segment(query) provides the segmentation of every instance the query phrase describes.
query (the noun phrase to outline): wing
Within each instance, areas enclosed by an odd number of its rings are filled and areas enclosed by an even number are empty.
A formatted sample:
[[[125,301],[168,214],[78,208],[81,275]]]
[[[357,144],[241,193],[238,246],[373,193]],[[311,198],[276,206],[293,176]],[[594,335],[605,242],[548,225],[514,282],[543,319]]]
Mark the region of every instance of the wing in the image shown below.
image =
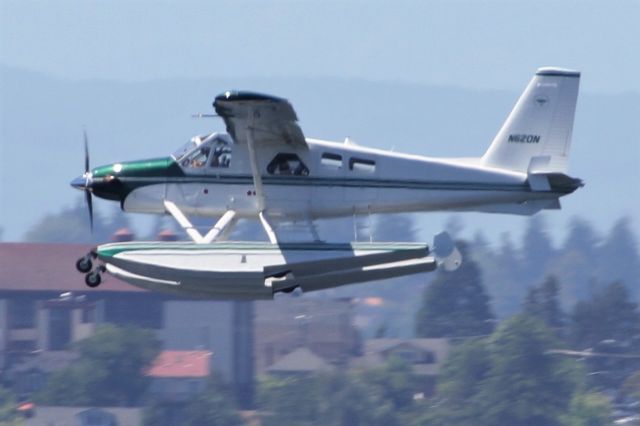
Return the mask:
[[[257,93],[242,91],[228,91],[216,97],[213,105],[216,113],[224,119],[227,130],[231,135],[236,143],[247,143],[247,129],[253,129],[253,139],[257,146],[269,144],[279,145],[283,144],[296,147],[307,147],[303,133],[297,122],[297,116],[291,104],[285,99]]]

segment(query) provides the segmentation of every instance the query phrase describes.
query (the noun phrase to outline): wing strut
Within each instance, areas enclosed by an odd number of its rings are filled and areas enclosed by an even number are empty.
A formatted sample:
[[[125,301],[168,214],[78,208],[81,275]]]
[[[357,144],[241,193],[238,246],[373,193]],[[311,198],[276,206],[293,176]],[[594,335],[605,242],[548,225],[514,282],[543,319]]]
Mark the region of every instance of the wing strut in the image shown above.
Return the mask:
[[[264,195],[260,169],[259,166],[255,147],[254,134],[255,127],[254,122],[256,111],[251,107],[248,112],[249,117],[246,131],[247,139],[247,143],[256,194],[258,202],[258,208],[260,221],[267,234],[269,239],[272,244],[277,244],[277,237],[272,227],[268,221],[266,215],[266,199]]]
[[[165,209],[169,212],[196,244],[208,244],[214,241],[221,235],[226,235],[226,229],[234,226],[236,213],[234,210],[228,210],[216,223],[205,236],[202,236],[180,209],[172,201],[164,200]]]
[[[276,234],[267,219],[264,211],[260,211],[259,216],[259,217],[264,229],[268,236],[270,241],[273,245],[278,243]]]
[[[254,118],[255,110],[251,107],[248,112],[249,117],[247,129],[247,142],[251,166],[256,194],[258,198],[258,208],[259,212],[263,212],[265,209],[265,201],[261,176],[256,153],[254,139]]]

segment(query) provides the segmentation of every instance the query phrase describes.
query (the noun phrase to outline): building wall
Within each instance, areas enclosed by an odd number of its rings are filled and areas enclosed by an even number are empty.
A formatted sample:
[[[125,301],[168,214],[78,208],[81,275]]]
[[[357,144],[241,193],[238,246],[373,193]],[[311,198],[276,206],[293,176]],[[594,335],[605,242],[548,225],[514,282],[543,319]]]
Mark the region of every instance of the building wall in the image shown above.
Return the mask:
[[[202,392],[203,392],[206,387],[207,378],[153,378],[150,387],[150,392],[156,397],[160,398],[165,401],[180,402],[190,399]]]
[[[212,371],[231,381],[233,369],[233,358],[232,354],[233,342],[232,326],[233,322],[233,315],[232,302],[206,301],[172,300],[164,303],[164,328],[157,333],[163,342],[164,349],[171,350],[207,350],[212,352],[211,362]]]
[[[255,336],[255,360],[257,373],[264,373],[268,367],[285,355],[301,347],[306,347],[328,362],[335,364],[345,364],[349,357],[353,356],[359,351],[359,338],[354,323],[353,307],[350,300],[331,300],[307,298],[303,299],[288,298],[273,301],[256,303]]]
[[[83,317],[84,313],[82,309],[76,309],[72,311],[72,316],[71,320],[72,326],[72,341],[77,341],[89,337],[94,333],[96,325],[94,321],[83,321]]]

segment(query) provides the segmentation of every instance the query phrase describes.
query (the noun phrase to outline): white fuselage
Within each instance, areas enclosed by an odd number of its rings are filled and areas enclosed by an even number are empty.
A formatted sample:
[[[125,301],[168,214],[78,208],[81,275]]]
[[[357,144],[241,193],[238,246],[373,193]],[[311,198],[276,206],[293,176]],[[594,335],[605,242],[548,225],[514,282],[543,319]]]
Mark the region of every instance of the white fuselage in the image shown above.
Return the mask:
[[[276,218],[315,218],[344,216],[354,214],[446,210],[472,210],[517,213],[520,208],[526,214],[528,202],[540,209],[539,204],[563,195],[549,191],[532,191],[527,182],[527,174],[483,166],[479,158],[463,159],[439,159],[366,148],[353,144],[307,139],[308,149],[261,146],[257,154],[269,216]],[[165,213],[164,200],[173,201],[184,213],[208,216],[219,216],[232,209],[241,217],[254,217],[261,209],[252,174],[249,153],[246,145],[233,144],[232,157],[228,168],[203,167],[198,169],[181,166],[185,176],[157,178],[157,182],[138,187],[127,196],[123,203],[123,209],[130,212]],[[304,164],[309,173],[303,175],[281,174],[269,170],[269,165],[278,154],[295,154]]]

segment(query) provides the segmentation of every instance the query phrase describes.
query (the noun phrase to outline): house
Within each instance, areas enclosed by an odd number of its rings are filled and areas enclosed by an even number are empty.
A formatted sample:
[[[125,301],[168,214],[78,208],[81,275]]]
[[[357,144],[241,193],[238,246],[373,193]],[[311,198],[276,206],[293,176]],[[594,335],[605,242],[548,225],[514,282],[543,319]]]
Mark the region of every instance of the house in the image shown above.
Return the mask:
[[[75,270],[75,262],[79,256],[89,250],[89,246],[73,244],[46,244],[2,243],[0,247],[0,365],[5,366],[16,359],[35,351],[57,351],[66,349],[70,343],[91,335],[97,323],[133,324],[158,330],[162,325],[162,305],[166,298],[161,295],[150,293],[113,279],[107,279],[105,285],[95,293],[85,286],[82,275]],[[143,304],[146,309],[138,309]]]
[[[197,300],[140,289],[105,274],[99,287],[91,289],[85,286],[83,276],[74,269],[76,260],[91,249],[89,245],[75,244],[0,243],[0,369],[14,369],[17,375],[28,382],[29,366],[18,367],[38,353],[66,351],[76,341],[92,335],[96,327],[103,323],[138,326],[154,330],[164,349],[178,351],[206,351],[213,354],[209,357],[211,371],[233,385],[241,408],[252,408],[254,375],[265,371],[282,357],[303,346],[332,365],[347,366],[349,358],[359,353],[361,344],[354,322],[353,304],[350,299],[336,299],[286,297],[261,302]],[[33,372],[33,382],[37,386],[37,377],[50,373],[36,368]],[[32,385],[25,382],[22,389],[32,389]]]
[[[255,365],[257,374],[264,373],[283,357],[300,348],[306,348],[312,353],[330,364],[345,366],[350,358],[360,353],[360,336],[354,324],[354,307],[351,299],[325,299],[317,297],[303,298],[288,297],[267,302],[256,302],[255,337]]]
[[[309,349],[305,347],[301,347],[284,356],[266,369],[266,373],[278,376],[292,376],[311,375],[317,373],[325,373],[333,370],[335,368],[319,356],[314,353]]]
[[[91,335],[99,324],[133,325],[154,330],[166,350],[203,350],[211,352],[215,347],[215,355],[210,358],[220,376],[236,387],[240,405],[248,407],[252,405],[253,383],[253,304],[249,302],[230,302],[186,299],[179,296],[147,291],[130,285],[105,274],[101,286],[93,289],[86,287],[83,276],[74,269],[76,260],[91,249],[87,244],[0,243],[0,369],[9,369],[32,357],[34,353],[69,350],[71,343]]]
[[[49,375],[58,370],[67,367],[77,359],[78,355],[70,351],[37,351],[27,356],[23,357],[17,362],[10,366],[5,372],[5,379],[17,396],[27,399],[32,394],[42,389]]]
[[[442,338],[426,338],[400,339],[383,338],[366,340],[364,344],[362,356],[353,358],[349,368],[360,369],[382,368],[388,360],[394,357],[400,358],[412,366],[414,374],[422,378],[422,391],[427,395],[432,394],[435,388],[435,380],[438,373],[451,348],[450,339]]]
[[[150,393],[159,399],[172,402],[184,402],[205,390],[211,371],[211,351],[181,351],[165,350],[160,353],[146,373],[152,380],[150,388]]]

